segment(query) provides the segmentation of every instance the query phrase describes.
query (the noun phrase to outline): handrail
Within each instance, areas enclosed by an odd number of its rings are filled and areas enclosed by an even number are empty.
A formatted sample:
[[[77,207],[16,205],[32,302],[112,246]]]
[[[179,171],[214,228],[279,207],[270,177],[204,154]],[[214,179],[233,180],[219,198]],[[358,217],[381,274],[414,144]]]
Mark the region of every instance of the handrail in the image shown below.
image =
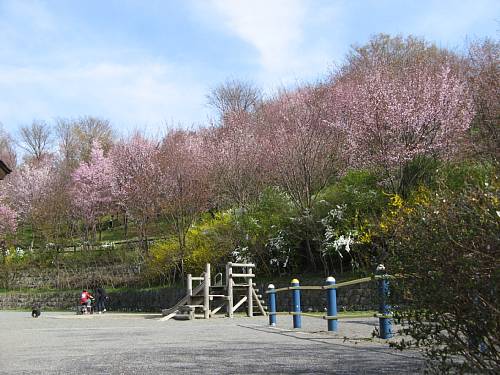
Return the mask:
[[[237,267],[251,268],[255,268],[255,264],[251,263],[235,263],[229,262],[228,264],[229,266],[234,268]]]
[[[319,315],[311,313],[303,312],[281,311],[277,312],[269,312],[268,315],[298,315],[327,320],[351,319],[354,318],[364,318],[368,316],[361,316],[358,314],[345,314],[332,316],[326,315]],[[389,318],[387,319],[393,318],[393,314],[385,314],[375,313],[370,315],[371,317],[380,318]]]
[[[338,331],[338,319],[358,317],[355,315],[349,315],[338,316],[336,290],[343,287],[375,281],[378,283],[379,305],[378,313],[372,315],[379,319],[380,338],[387,339],[392,337],[392,315],[387,300],[389,293],[389,280],[406,277],[403,275],[389,275],[385,273],[385,267],[381,264],[377,266],[377,273],[369,276],[343,282],[336,284],[334,277],[327,277],[325,285],[312,285],[301,286],[298,279],[294,278],[291,282],[290,286],[276,289],[273,284],[269,284],[268,289],[265,293],[269,295],[269,323],[272,327],[277,325],[276,315],[293,315],[293,328],[301,328],[302,324],[301,317],[306,316],[327,320],[328,324],[328,331]],[[301,290],[308,290],[325,291],[327,295],[327,305],[326,314],[321,316],[314,314],[306,313],[301,311]],[[287,312],[277,312],[276,303],[277,293],[291,291],[293,311]]]
[[[320,286],[289,286],[275,289],[272,291],[268,291],[264,292],[267,294],[272,293],[276,293],[293,290],[321,290],[336,289],[347,286],[363,283],[369,282],[375,280],[379,280],[384,279],[382,280],[394,279],[404,277],[401,275],[374,275],[362,278],[343,282],[337,284]]]
[[[337,289],[341,287],[352,285],[369,282],[373,280],[374,280],[374,276],[370,276],[364,278],[348,281],[336,284],[322,286],[323,291],[324,290],[331,289]]]

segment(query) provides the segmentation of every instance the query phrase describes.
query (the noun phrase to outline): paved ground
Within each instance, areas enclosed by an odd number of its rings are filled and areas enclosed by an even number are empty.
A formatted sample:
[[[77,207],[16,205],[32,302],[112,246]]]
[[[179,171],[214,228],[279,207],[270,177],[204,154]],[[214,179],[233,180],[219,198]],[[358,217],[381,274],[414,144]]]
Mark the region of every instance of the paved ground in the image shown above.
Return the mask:
[[[376,325],[376,319],[351,319],[342,321],[339,334],[325,333],[326,321],[303,316],[303,331],[291,330],[291,317],[278,316],[278,328],[268,327],[266,317],[228,319],[224,318],[190,321],[160,321],[157,316],[117,314],[78,316],[68,313],[43,313],[39,319],[32,319],[27,312],[0,312],[0,374],[222,374],[414,374],[423,372],[423,362],[418,354],[413,352],[398,352],[388,348],[386,343],[371,339],[371,333]],[[349,334],[349,341],[343,338]]]

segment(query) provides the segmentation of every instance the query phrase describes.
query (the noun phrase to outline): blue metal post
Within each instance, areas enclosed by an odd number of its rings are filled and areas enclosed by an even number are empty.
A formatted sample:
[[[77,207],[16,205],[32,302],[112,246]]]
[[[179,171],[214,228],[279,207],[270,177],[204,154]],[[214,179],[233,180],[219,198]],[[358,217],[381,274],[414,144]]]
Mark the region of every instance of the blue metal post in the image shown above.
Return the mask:
[[[379,324],[380,338],[384,339],[388,339],[393,336],[392,327],[392,319],[387,317],[391,312],[387,301],[389,293],[389,283],[388,279],[379,279],[378,283],[379,303],[379,314],[383,316],[379,316]],[[384,265],[380,264],[377,268],[377,274],[381,276],[385,274],[385,269]]]
[[[337,316],[337,308],[336,293],[336,289],[327,289],[327,314],[329,317],[333,316]],[[338,329],[338,320],[328,319],[328,331],[332,331],[336,332]],[[326,281],[326,285],[334,285],[336,282],[335,278],[330,276]]]
[[[269,300],[269,310],[270,308],[269,317],[269,325],[272,326],[276,326],[276,296],[275,287],[273,284],[269,284],[268,288]]]
[[[298,289],[292,291],[293,301],[293,312],[295,313],[293,316],[293,328],[301,328],[301,317],[300,313],[301,313],[300,291],[299,289]],[[300,286],[299,281],[298,279],[293,279],[291,282],[291,286],[297,287]]]

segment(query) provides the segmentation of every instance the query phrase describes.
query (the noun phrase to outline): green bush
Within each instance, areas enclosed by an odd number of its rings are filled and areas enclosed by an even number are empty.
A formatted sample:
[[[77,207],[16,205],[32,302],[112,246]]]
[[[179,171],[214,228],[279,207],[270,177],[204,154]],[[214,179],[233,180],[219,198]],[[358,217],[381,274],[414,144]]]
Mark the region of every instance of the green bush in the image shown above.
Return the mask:
[[[493,179],[495,175],[497,166],[488,162],[482,163],[469,161],[467,162],[443,164],[439,169],[437,176],[430,185],[435,189],[446,189],[454,191],[458,191],[470,185],[481,186]]]
[[[389,196],[382,191],[380,182],[376,175],[368,171],[352,171],[336,183],[326,188],[317,198],[314,210],[315,221],[320,224],[318,238],[323,257],[338,259],[331,265],[334,269],[338,265],[342,274],[343,269],[342,265],[348,260],[351,268],[367,267],[369,263],[373,228],[376,224],[381,214],[386,208]]]
[[[205,263],[211,263],[214,267],[218,267],[229,259],[231,252],[235,246],[232,234],[232,219],[230,213],[218,213],[213,216],[207,215],[202,218],[189,229],[186,236],[186,247],[184,257],[185,273],[199,274],[204,271]],[[168,237],[168,239],[157,241],[150,247],[147,262],[147,278],[162,284],[169,284],[175,281],[180,276],[181,268],[181,253],[178,240],[175,236]]]
[[[290,227],[293,218],[297,215],[296,210],[287,194],[276,188],[269,188],[264,190],[257,202],[247,208],[234,211],[232,217],[235,230],[233,235],[238,243],[234,255],[237,260],[250,260],[256,263],[262,272],[268,275],[287,267],[287,259],[291,258],[296,247]]]
[[[373,215],[377,216],[384,208],[388,199],[382,190],[378,176],[368,171],[358,170],[356,171],[351,171],[336,183],[329,186],[318,195],[315,200],[317,203],[315,207],[316,215],[322,217],[326,216],[328,210],[332,207],[348,204],[346,214],[353,219],[362,216]]]
[[[402,349],[414,346],[421,347],[430,359],[431,369],[439,373],[448,372],[471,372],[492,373],[500,367],[499,342],[500,322],[499,304],[500,258],[500,185],[496,176],[486,181],[472,173],[462,176],[461,190],[445,188],[429,195],[429,199],[402,210],[396,220],[395,228],[388,244],[392,255],[388,259],[390,272],[404,274],[404,278],[395,283],[394,294],[396,315],[403,324],[402,334],[411,336],[395,346]],[[441,187],[451,176],[444,173]]]

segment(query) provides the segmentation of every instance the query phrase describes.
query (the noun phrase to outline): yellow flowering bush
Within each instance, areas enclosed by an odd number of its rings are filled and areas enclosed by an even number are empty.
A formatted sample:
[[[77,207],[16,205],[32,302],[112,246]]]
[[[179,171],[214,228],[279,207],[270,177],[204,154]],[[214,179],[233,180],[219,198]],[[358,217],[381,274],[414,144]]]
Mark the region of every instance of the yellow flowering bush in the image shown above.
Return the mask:
[[[223,213],[218,213],[212,217],[208,215],[192,226],[188,231],[186,235],[186,245],[184,261],[185,272],[196,274],[203,272],[206,263],[210,263],[214,265],[225,262],[234,247],[233,239],[230,235],[231,231],[231,215],[225,212]],[[150,275],[153,279],[160,279],[165,282],[175,279],[175,274],[180,272],[181,253],[178,240],[174,235],[165,240],[155,242],[151,247],[149,252],[148,267]]]

